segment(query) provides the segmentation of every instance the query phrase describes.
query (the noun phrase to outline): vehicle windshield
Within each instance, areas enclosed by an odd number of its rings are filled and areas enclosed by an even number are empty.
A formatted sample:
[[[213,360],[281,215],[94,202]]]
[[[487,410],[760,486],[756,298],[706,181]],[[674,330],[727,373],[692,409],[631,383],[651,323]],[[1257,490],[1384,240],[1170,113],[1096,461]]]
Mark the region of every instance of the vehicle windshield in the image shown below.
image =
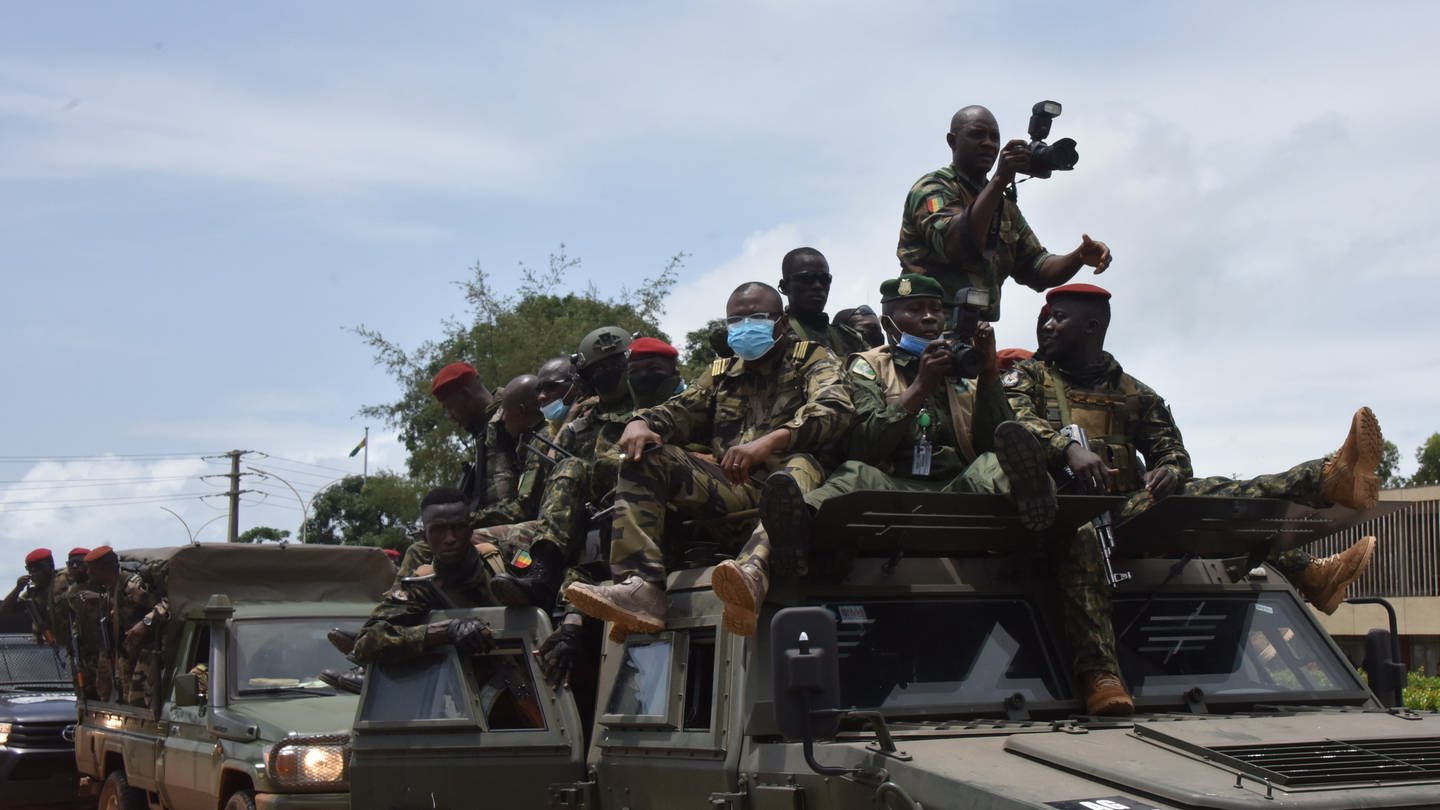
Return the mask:
[[[0,634],[0,688],[15,687],[52,689],[68,691],[73,688],[69,669],[63,653],[58,654],[54,648],[37,642],[28,634]]]
[[[1060,700],[1065,694],[1052,653],[1044,643],[1031,605],[1018,599],[938,599],[900,602],[849,602],[824,604],[836,617],[840,657],[841,705],[856,708],[878,708],[888,716],[966,713],[1002,714],[1006,700],[1019,693],[1028,704]]]
[[[1181,699],[1193,689],[1199,688],[1205,701],[1270,702],[1311,699],[1364,689],[1348,666],[1300,612],[1303,608],[1285,593],[1258,593],[1147,598],[1117,596],[1113,605],[1119,655],[1124,677],[1136,698],[1163,696]]]
[[[232,630],[233,658],[233,683],[236,696],[259,696],[321,694],[334,694],[335,690],[318,678],[322,669],[348,670],[352,665],[325,636],[333,626],[356,632],[361,622],[353,617],[311,617],[307,618],[247,619],[234,621]]]

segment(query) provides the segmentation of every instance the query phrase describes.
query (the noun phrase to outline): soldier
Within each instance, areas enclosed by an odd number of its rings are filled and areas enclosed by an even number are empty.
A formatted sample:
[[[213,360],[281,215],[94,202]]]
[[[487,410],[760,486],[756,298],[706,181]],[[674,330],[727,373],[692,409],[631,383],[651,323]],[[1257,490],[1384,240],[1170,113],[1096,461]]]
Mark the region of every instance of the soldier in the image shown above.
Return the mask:
[[[421,501],[421,516],[425,539],[433,558],[433,570],[425,567],[423,582],[405,581],[393,588],[378,605],[354,642],[353,655],[361,663],[401,660],[418,656],[433,647],[451,643],[467,654],[484,653],[495,646],[488,624],[473,618],[426,623],[432,610],[493,606],[489,586],[491,571],[472,542],[467,496],[457,488],[443,487],[431,490]]]
[[[585,614],[614,622],[618,632],[659,632],[665,625],[665,562],[661,545],[668,508],[680,516],[715,520],[758,506],[765,524],[783,540],[787,513],[804,509],[802,496],[823,480],[822,460],[850,423],[853,407],[833,356],[819,344],[798,340],[790,332],[778,290],[754,281],[738,287],[727,300],[727,341],[738,357],[718,360],[685,392],[660,405],[638,412],[618,441],[622,457],[617,487],[610,559],[614,585],[571,584],[565,594]],[[776,573],[792,573],[801,568],[805,547],[776,548]],[[741,556],[767,562],[772,549],[762,527]],[[685,452],[679,444],[709,434],[715,463]]]
[[[885,335],[880,325],[880,321],[873,310],[867,305],[861,305],[854,308],[840,310],[835,316],[831,324],[850,327],[863,337],[869,348],[876,348],[885,345]]]
[[[99,546],[84,557],[92,587],[99,589],[98,603],[102,618],[109,623],[112,647],[101,654],[111,661],[121,693],[102,694],[102,698],[137,706],[151,705],[157,680],[152,651],[146,644],[157,643],[163,636],[164,623],[168,618],[168,602],[156,582],[140,572],[122,576],[118,556],[110,546]],[[84,591],[81,595],[86,602],[97,603],[96,591]]]
[[[782,259],[782,275],[778,287],[789,301],[785,310],[790,330],[801,340],[819,343],[839,359],[868,348],[865,339],[850,327],[831,323],[824,310],[828,297],[832,279],[827,260],[818,250],[806,246],[789,251]]]
[[[572,414],[573,406],[583,398],[583,389],[577,382],[571,356],[557,356],[546,361],[537,372],[538,382],[538,403],[549,426],[549,438],[554,439]]]
[[[847,458],[821,486],[804,494],[804,510],[789,530],[810,536],[809,519],[827,499],[858,490],[993,492],[1001,488],[987,479],[1010,473],[1006,491],[1013,488],[1023,521],[1031,530],[1043,530],[1054,521],[1055,497],[1041,448],[1022,427],[1011,423],[997,434],[1008,439],[999,446],[1000,457],[991,451],[998,429],[1010,416],[994,367],[986,369],[977,381],[953,377],[951,352],[941,337],[943,321],[940,283],[923,275],[909,274],[881,283],[883,322],[893,344],[850,356],[846,371],[856,415],[844,443]],[[759,560],[721,562],[712,574],[712,588],[725,605],[725,625],[739,635],[751,635],[768,587],[768,577]],[[987,323],[980,326],[974,345],[993,357],[994,335]]]
[[[92,668],[86,669],[86,662],[93,662],[98,649],[94,632],[85,625],[86,614],[76,594],[88,588],[89,580],[84,558],[91,549],[76,547],[69,550],[64,577],[65,587],[60,589],[61,576],[56,577],[57,587],[54,591],[53,610],[55,625],[63,634],[63,641],[57,633],[57,644],[70,655],[72,674],[76,682],[77,690],[82,690],[92,697],[98,697],[93,692],[96,675]]]
[[[991,323],[999,320],[1001,287],[1008,276],[1040,292],[1068,281],[1086,264],[1100,274],[1112,263],[1109,247],[1084,235],[1077,249],[1065,255],[1049,254],[1041,245],[1013,200],[1005,195],[1017,173],[1029,170],[1029,148],[1024,140],[1012,140],[1000,148],[998,123],[988,109],[971,105],[954,113],[946,139],[952,153],[952,163],[918,179],[906,198],[897,250],[902,272],[930,274],[942,283],[947,305],[961,288],[970,287],[990,290],[990,305],[980,316]],[[985,178],[999,156],[999,164],[993,176]]]
[[[633,341],[628,349],[627,382],[635,408],[644,408],[657,405],[684,390],[685,384],[678,370],[678,349],[663,341],[652,337],[640,337]]]
[[[56,575],[53,557],[49,549],[37,548],[28,553],[24,559],[26,573],[17,579],[15,586],[0,605],[0,614],[15,613],[23,609],[30,614],[33,636],[37,642],[54,645],[57,640],[53,630],[52,607],[52,589]]]
[[[1110,319],[1109,292],[1093,285],[1077,284],[1056,288],[1047,295],[1049,317],[1039,330],[1041,360],[1022,362],[1002,378],[1017,418],[1040,440],[1053,467],[1069,470],[1080,493],[1136,493],[1124,512],[1131,515],[1169,494],[1278,498],[1322,509],[1337,504],[1361,511],[1374,505],[1379,493],[1378,467],[1383,441],[1377,419],[1367,407],[1357,410],[1341,450],[1325,458],[1307,461],[1283,473],[1238,482],[1225,477],[1194,479],[1191,462],[1168,408],[1158,394],[1123,371],[1103,346]],[[1331,614],[1343,600],[1347,587],[1368,568],[1377,540],[1367,536],[1339,554],[1319,560],[1300,550],[1288,551],[1270,560],[1312,605]],[[1093,447],[1083,448],[1057,432],[1071,422],[1086,427]],[[1135,452],[1145,457],[1142,467]]]

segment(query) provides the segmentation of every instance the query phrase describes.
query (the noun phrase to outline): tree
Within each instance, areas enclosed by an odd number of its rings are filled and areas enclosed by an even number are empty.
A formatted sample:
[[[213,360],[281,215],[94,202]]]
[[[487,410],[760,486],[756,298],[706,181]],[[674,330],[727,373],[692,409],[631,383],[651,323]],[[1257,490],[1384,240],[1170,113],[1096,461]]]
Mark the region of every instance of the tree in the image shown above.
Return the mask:
[[[717,329],[724,330],[724,319],[717,318],[709,321],[703,326],[687,333],[681,354],[682,358],[681,372],[686,380],[695,380],[718,355],[711,342],[712,335]]]
[[[287,540],[292,532],[288,530],[281,530],[266,526],[256,526],[240,534],[236,541],[243,543],[279,542]]]
[[[1415,456],[1419,466],[1415,474],[1409,480],[1409,486],[1420,486],[1440,484],[1440,433],[1433,433],[1416,451]]]
[[[548,358],[574,353],[583,335],[601,326],[610,325],[668,340],[658,323],[666,297],[675,284],[684,254],[673,255],[657,276],[644,280],[638,290],[622,289],[616,298],[601,298],[592,285],[580,293],[554,293],[572,286],[581,262],[566,255],[562,244],[542,272],[521,263],[521,282],[515,296],[502,296],[494,289],[489,275],[477,264],[471,268],[471,278],[458,284],[470,309],[466,320],[446,319],[441,322],[442,335],[409,351],[363,324],[352,329],[373,349],[376,362],[393,376],[402,393],[396,402],[361,407],[361,415],[382,420],[397,431],[408,452],[407,468],[411,477],[424,485],[456,484],[468,441],[430,394],[429,385],[435,374],[447,363],[463,360],[475,366],[492,393],[518,374],[534,372]]]
[[[1382,455],[1377,469],[1377,473],[1380,479],[1381,486],[1385,488],[1399,488],[1407,485],[1407,479],[1399,474],[1400,452],[1398,446],[1388,440],[1384,440],[1382,447]]]
[[[414,482],[389,472],[371,474],[368,479],[358,476],[349,476],[333,484],[314,497],[312,515],[305,524],[306,543],[373,546],[403,550],[410,544],[409,534],[418,528],[422,487]]]

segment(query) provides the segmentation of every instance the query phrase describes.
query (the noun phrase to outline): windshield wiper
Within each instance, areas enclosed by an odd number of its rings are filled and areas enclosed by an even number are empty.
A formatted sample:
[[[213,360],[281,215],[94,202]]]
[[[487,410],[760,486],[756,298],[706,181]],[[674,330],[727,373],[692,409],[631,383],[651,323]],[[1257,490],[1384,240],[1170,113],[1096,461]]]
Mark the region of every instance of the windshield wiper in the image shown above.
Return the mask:
[[[287,686],[263,687],[242,689],[237,691],[237,696],[273,695],[288,694],[329,696],[337,694],[335,690],[327,686],[317,687]]]

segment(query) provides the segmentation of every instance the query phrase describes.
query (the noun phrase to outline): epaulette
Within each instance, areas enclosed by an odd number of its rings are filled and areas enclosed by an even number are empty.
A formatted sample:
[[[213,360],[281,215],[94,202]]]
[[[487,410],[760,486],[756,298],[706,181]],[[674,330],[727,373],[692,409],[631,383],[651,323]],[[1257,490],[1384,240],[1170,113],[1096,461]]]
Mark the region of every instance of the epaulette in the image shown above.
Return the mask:
[[[793,362],[801,362],[808,358],[815,347],[823,348],[822,345],[812,341],[798,340],[792,348],[790,357]]]
[[[725,374],[729,365],[734,358],[717,357],[712,363],[710,369],[710,373],[712,377],[717,377]]]

